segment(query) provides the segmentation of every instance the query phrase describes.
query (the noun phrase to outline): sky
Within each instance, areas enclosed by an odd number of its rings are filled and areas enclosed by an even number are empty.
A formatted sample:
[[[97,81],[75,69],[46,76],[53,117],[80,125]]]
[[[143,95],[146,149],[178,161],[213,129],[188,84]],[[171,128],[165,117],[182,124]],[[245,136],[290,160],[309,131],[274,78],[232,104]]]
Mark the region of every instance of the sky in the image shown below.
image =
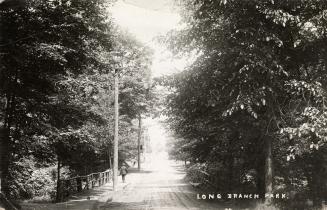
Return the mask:
[[[173,10],[173,0],[119,0],[111,10],[113,18],[117,25],[133,34],[136,38],[138,40],[142,42],[149,47],[153,49],[154,52],[152,70],[152,76],[154,77],[171,74],[183,70],[187,63],[187,59],[172,59],[172,55],[165,47],[160,45],[155,39],[158,35],[163,35],[175,28],[178,27],[180,21],[180,17],[176,10]],[[167,137],[165,128],[161,125],[160,120],[148,118],[142,121],[149,131],[150,143],[155,153],[162,150],[159,149],[165,148]]]
[[[153,77],[170,74],[179,71],[183,70],[186,64],[186,59],[173,59],[171,54],[165,47],[160,45],[155,39],[158,35],[164,35],[169,31],[177,27],[180,21],[180,17],[176,10],[173,10],[173,0],[120,0],[112,7],[112,12],[113,18],[117,25],[133,34],[137,39],[149,47],[153,49],[154,53],[152,72]]]

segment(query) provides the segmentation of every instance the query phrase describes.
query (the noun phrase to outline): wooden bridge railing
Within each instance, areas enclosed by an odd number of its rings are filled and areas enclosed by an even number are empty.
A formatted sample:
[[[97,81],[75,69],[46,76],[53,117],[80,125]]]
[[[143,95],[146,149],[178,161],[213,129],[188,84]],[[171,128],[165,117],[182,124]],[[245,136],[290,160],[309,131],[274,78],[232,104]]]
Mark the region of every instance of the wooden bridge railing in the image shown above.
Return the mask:
[[[61,180],[60,181],[57,192],[57,202],[60,202],[65,200],[66,198],[75,193],[81,192],[84,190],[92,189],[92,188],[101,186],[112,181],[112,169],[111,171],[110,169],[103,172],[95,173],[83,176],[79,176],[67,179]]]

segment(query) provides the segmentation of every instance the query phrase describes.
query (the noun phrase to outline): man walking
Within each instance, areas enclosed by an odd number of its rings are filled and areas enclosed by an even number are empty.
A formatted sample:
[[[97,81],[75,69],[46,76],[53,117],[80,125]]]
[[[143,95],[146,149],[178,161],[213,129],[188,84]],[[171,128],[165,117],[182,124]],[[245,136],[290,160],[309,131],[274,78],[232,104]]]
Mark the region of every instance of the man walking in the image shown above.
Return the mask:
[[[120,173],[122,176],[122,180],[124,184],[125,182],[125,177],[128,172],[127,168],[125,164],[124,163],[120,169]]]

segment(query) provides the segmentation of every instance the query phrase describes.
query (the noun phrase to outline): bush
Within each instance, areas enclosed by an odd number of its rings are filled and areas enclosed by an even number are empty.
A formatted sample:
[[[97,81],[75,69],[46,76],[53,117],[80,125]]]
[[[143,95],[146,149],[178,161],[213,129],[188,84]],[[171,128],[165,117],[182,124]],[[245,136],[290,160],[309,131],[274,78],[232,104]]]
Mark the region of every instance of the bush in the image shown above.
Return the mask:
[[[55,170],[56,172],[56,166],[52,166],[50,167],[37,169],[32,173],[30,177],[25,184],[30,187],[27,189],[30,196],[33,200],[34,200],[41,201],[39,200],[46,201],[52,200],[55,198],[56,192],[56,180],[54,176],[53,177]]]
[[[37,167],[37,165],[33,158],[28,159],[22,158],[12,164],[10,168],[11,173],[10,187],[11,197],[17,199],[30,199],[34,201],[53,201],[56,195],[57,177],[57,165],[52,165],[45,167]],[[61,178],[68,178],[70,175],[70,170],[65,167],[61,169]]]
[[[32,196],[29,189],[33,186],[26,184],[27,180],[29,179],[31,175],[36,169],[35,165],[35,161],[31,158],[29,159],[25,158],[21,158],[11,164],[9,169],[10,173],[9,176],[10,196],[11,198],[20,199],[27,199],[32,198]]]
[[[262,203],[258,203],[255,208],[254,210],[280,210],[280,209],[272,205],[269,205],[269,206],[266,204]]]
[[[206,165],[204,164],[197,163],[192,165],[187,169],[186,173],[186,177],[188,180],[188,181],[196,183],[205,184],[205,181],[207,177],[205,173],[201,173],[201,172],[205,172]]]

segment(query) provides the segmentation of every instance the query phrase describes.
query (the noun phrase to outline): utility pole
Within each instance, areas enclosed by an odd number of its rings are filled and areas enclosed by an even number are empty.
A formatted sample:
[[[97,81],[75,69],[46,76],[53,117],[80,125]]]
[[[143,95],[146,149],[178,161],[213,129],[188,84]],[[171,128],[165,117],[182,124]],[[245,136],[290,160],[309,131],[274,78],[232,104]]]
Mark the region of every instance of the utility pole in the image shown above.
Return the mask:
[[[118,173],[118,136],[119,114],[119,106],[118,101],[119,89],[119,85],[118,72],[119,71],[115,70],[114,93],[115,97],[114,96],[114,101],[115,119],[114,138],[114,153],[113,172],[113,191],[117,191]]]
[[[108,169],[109,169],[113,170],[112,159],[112,144],[110,144],[110,140],[108,139],[109,140],[108,143],[108,148],[107,152],[108,156]],[[109,111],[110,109],[110,101],[109,103],[110,98],[107,98],[109,99],[105,101],[105,104],[108,109]],[[108,122],[108,131],[110,134],[110,129],[111,129],[109,121],[110,121],[110,118],[109,117],[107,118]],[[108,87],[110,87],[110,80],[108,80]],[[109,88],[109,92],[108,95],[110,94],[111,88]]]
[[[138,119],[139,123],[138,128],[138,144],[137,142],[138,148],[138,169],[140,172],[141,166],[141,162],[140,158],[141,156],[140,151],[141,153],[140,148],[141,145],[140,144],[141,139],[142,127],[142,121],[141,114],[139,114]]]

